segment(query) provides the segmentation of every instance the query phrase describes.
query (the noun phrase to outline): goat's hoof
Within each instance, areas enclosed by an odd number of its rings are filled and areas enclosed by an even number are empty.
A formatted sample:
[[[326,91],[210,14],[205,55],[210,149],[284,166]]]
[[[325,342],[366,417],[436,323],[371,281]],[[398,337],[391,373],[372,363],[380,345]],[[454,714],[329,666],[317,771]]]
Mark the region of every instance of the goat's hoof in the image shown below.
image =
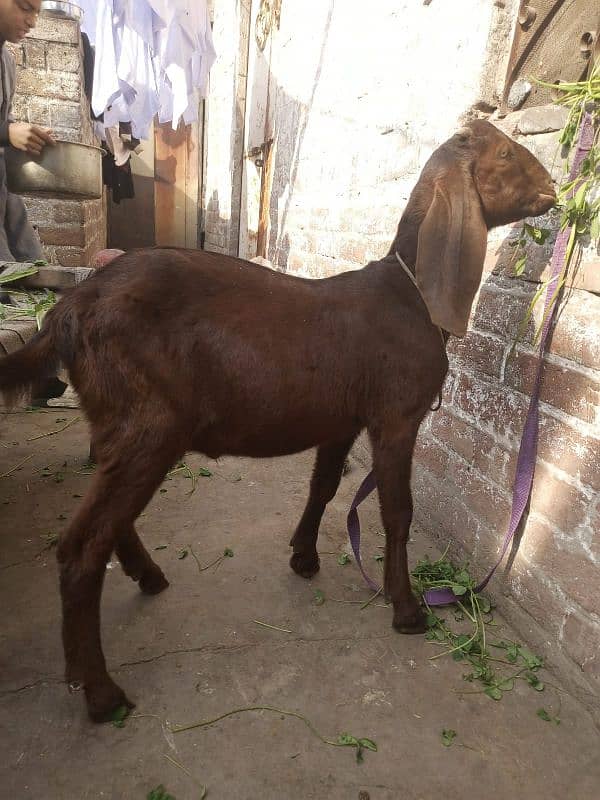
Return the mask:
[[[408,615],[401,615],[397,613],[394,614],[393,627],[397,632],[404,634],[423,634],[428,628],[426,616],[420,608],[417,608]]]
[[[144,594],[151,595],[155,595],[160,593],[169,587],[169,582],[166,578],[161,570],[157,567],[156,570],[149,570],[140,577],[139,582],[139,588]]]
[[[129,700],[122,689],[109,678],[108,680],[99,686],[92,688],[86,686],[85,691],[88,713],[90,718],[93,722],[100,723],[112,721],[115,712],[123,706],[129,710],[135,708],[135,704]]]
[[[294,572],[304,578],[309,579],[313,577],[320,569],[320,561],[317,553],[311,554],[294,553],[290,560],[290,566]]]

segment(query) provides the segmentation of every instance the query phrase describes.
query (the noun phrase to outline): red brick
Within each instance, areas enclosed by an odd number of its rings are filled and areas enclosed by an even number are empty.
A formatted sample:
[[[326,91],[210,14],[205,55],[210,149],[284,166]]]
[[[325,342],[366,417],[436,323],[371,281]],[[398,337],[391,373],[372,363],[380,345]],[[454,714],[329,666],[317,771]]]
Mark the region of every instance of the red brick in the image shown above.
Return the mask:
[[[535,471],[531,501],[531,510],[544,516],[554,525],[566,533],[569,533],[577,527],[584,524],[590,509],[590,501],[581,491],[556,477],[551,472],[546,466],[538,461]]]
[[[47,56],[47,63],[48,69],[61,71],[78,73],[81,67],[80,52],[78,48],[72,46],[53,44],[48,47]]]
[[[477,518],[492,529],[503,531],[507,527],[510,514],[510,502],[508,494],[480,476],[467,464],[458,457],[450,456],[448,467],[448,475],[460,493],[461,500]]]
[[[447,349],[452,365],[457,361],[464,364],[473,369],[494,377],[499,378],[506,344],[496,337],[471,330],[463,339],[451,338]]]
[[[433,435],[447,447],[452,450],[483,474],[488,476],[502,488],[511,489],[514,478],[517,456],[517,451],[508,450],[495,440],[493,436],[458,417],[452,413],[455,409],[452,404],[446,404],[439,412],[431,415],[431,428]]]
[[[440,477],[445,476],[448,465],[448,454],[440,445],[436,440],[429,436],[420,435],[415,446],[414,457],[417,462],[428,470],[430,474]]]
[[[85,243],[83,225],[70,226],[42,227],[39,228],[39,234],[44,244],[63,246],[74,246],[83,247]]]
[[[591,423],[595,421],[600,401],[600,381],[575,369],[570,369],[545,360],[543,367],[540,396],[540,400],[569,414]],[[505,383],[510,387],[529,395],[533,389],[535,377],[538,367],[538,357],[527,353],[517,352],[506,362]]]
[[[498,385],[494,386],[468,374],[463,374],[458,377],[454,394],[454,403],[465,415],[472,418],[480,428],[490,426],[495,435],[512,439],[518,444],[527,412],[528,400],[520,394],[507,390]]]
[[[79,22],[58,18],[48,15],[41,15],[36,26],[28,35],[27,40],[34,39],[38,39],[46,41],[63,42],[73,44],[79,44]]]
[[[538,452],[538,457],[549,463],[554,464],[566,473],[580,480],[584,484],[596,490],[600,490],[600,439],[582,433],[541,411],[540,418]]]
[[[561,629],[563,621],[567,612],[564,601],[556,590],[552,589],[552,582],[538,569],[530,564],[524,559],[517,558],[508,572],[502,572],[498,577],[498,584],[502,584],[536,622],[553,636],[557,637]]]
[[[37,96],[76,101],[80,101],[81,91],[81,83],[79,75],[68,73],[49,72],[32,69],[19,69],[17,75],[17,91],[21,94],[29,96]]]
[[[474,428],[474,452],[473,465],[482,473],[488,476],[499,486],[507,491],[512,493],[518,455],[517,450],[508,450],[488,435]]]
[[[474,437],[475,429],[467,423],[453,415],[442,407],[442,409],[431,416],[431,430],[434,436],[444,444],[467,461],[472,464],[474,455]]]
[[[25,41],[25,64],[28,69],[34,69],[45,70],[46,66],[46,42],[29,39]]]
[[[569,300],[561,309],[560,316],[553,333],[549,348],[551,352],[590,368],[597,369],[600,362],[600,298],[588,292],[574,292]]]
[[[85,266],[82,248],[70,247],[57,247],[55,251],[57,262],[63,266],[75,267],[78,266]]]
[[[70,130],[79,133],[82,128],[82,110],[79,103],[68,103],[63,101],[59,103],[50,103],[49,106],[51,125],[54,129]]]
[[[520,296],[511,294],[499,287],[487,285],[482,285],[472,321],[472,327],[480,331],[486,331],[500,336],[512,342],[517,332],[519,323],[526,311],[530,298],[525,295]]]
[[[451,485],[436,478],[416,464],[413,481],[413,493],[416,511],[416,517],[428,531],[441,539],[440,543],[443,547],[445,542],[455,541],[460,544],[467,552],[472,553],[476,545],[479,523],[477,519],[465,505]]]
[[[364,240],[358,239],[351,239],[343,242],[341,246],[339,247],[337,255],[343,259],[354,263],[363,264],[367,262],[367,248]]]
[[[82,203],[75,201],[59,201],[55,204],[53,218],[58,223],[75,223],[80,224],[82,221]]]
[[[583,673],[599,683],[600,689],[600,626],[596,620],[586,615],[573,612],[568,614],[563,630],[562,644],[565,651],[580,667]]]
[[[525,562],[526,567],[532,566],[547,576],[551,585],[559,588],[568,597],[584,609],[592,612],[597,610],[597,598],[600,592],[600,568],[591,561],[584,550],[576,550],[577,542],[573,543],[574,550],[568,550],[561,546],[561,541],[556,539],[551,528],[542,520],[536,517],[529,517],[524,531],[515,563]]]
[[[47,99],[39,97],[21,96],[15,96],[15,100],[13,104],[13,115],[15,119],[22,121],[26,121],[30,123],[47,127],[51,127],[51,120],[49,106]]]

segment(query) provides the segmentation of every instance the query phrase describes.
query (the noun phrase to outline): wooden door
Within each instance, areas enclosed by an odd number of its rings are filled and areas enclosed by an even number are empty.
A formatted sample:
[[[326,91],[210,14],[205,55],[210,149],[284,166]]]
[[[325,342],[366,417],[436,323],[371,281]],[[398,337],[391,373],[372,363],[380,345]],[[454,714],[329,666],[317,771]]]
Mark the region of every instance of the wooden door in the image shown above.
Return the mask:
[[[143,149],[140,154],[132,154],[131,161],[135,197],[116,204],[110,198],[108,212],[109,246],[126,250],[142,247],[161,246],[198,248],[198,228],[201,161],[201,123],[180,127],[174,132],[170,123],[160,125],[156,122],[149,140],[142,141]]]
[[[199,191],[200,140],[198,123],[186,126],[182,125],[174,131],[170,123],[155,124],[154,190],[155,241],[157,246],[173,246],[194,248],[198,247],[198,213]]]
[[[271,106],[273,45],[273,31],[278,28],[281,5],[280,0],[252,0],[250,17],[249,34],[243,170],[241,200],[239,247],[239,257],[250,259],[256,256],[266,257],[269,231],[269,214],[272,180],[272,166],[274,162],[276,145],[273,129],[273,115]]]

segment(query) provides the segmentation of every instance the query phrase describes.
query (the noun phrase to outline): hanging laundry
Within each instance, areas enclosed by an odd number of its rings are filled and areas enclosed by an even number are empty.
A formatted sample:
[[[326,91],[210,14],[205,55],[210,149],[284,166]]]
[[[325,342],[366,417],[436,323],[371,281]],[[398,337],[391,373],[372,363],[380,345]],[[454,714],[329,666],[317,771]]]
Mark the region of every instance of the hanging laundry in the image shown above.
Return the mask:
[[[131,122],[133,136],[142,139],[148,138],[154,117],[158,114],[159,122],[171,122],[174,130],[182,119],[186,125],[197,120],[200,100],[206,95],[208,75],[216,57],[206,0],[83,0],[84,18],[82,27],[95,47],[95,56],[92,107],[95,118],[103,117],[103,125],[109,128],[121,122]]]

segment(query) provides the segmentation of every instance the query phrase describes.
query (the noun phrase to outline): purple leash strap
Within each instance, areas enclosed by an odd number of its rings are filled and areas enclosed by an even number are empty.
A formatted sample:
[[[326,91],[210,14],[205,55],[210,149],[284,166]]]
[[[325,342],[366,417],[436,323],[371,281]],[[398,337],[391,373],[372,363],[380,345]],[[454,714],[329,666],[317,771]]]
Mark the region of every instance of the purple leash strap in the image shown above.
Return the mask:
[[[558,233],[551,261],[551,277],[548,283],[544,307],[544,323],[540,339],[538,365],[520,446],[516,469],[510,522],[498,559],[485,577],[474,589],[480,593],[487,585],[502,561],[520,523],[529,498],[533,481],[537,451],[539,414],[538,408],[546,342],[556,312],[558,297],[556,286],[563,268],[571,227],[567,227]],[[370,472],[361,485],[351,506],[347,522],[349,538],[359,569],[369,587],[375,591],[380,589],[365,572],[360,557],[360,525],[357,507],[376,487],[375,473]],[[593,145],[594,131],[591,115],[586,112],[581,124],[579,141],[569,174],[569,181],[575,180],[583,160]],[[450,588],[430,589],[423,596],[429,606],[450,605],[459,599]],[[574,186],[571,197],[579,187]]]
[[[363,567],[360,552],[360,544],[361,530],[357,507],[373,492],[376,487],[376,480],[373,470],[364,479],[359,488],[351,505],[347,518],[347,527],[350,543],[357,563],[360,571],[367,585],[375,592],[379,591],[380,587],[368,576]]]

